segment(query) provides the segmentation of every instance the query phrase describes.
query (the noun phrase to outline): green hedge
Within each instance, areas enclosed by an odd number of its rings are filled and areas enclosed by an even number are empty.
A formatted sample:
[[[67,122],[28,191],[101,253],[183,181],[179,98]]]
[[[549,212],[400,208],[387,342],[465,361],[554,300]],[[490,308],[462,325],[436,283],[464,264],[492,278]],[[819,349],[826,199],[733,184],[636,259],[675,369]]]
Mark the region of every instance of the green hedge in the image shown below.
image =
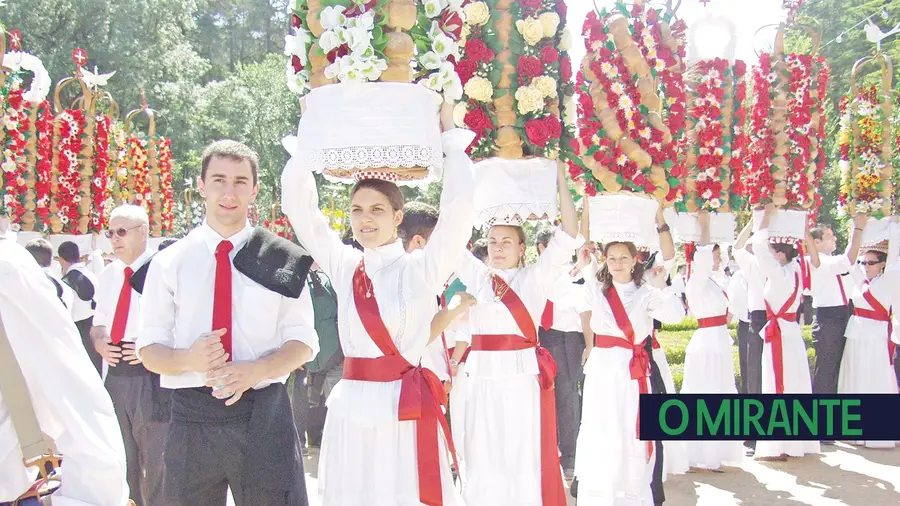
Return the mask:
[[[668,361],[676,387],[680,391],[683,379],[683,372],[686,349],[691,337],[697,328],[697,319],[689,318],[681,323],[673,325],[664,325],[658,336],[660,343],[665,350]],[[736,384],[740,384],[739,356],[737,346],[737,326],[733,324],[728,326],[734,343],[733,350],[733,359]],[[802,326],[802,334],[807,348],[810,370],[814,368],[815,358],[815,351],[812,345],[812,333],[811,326]]]

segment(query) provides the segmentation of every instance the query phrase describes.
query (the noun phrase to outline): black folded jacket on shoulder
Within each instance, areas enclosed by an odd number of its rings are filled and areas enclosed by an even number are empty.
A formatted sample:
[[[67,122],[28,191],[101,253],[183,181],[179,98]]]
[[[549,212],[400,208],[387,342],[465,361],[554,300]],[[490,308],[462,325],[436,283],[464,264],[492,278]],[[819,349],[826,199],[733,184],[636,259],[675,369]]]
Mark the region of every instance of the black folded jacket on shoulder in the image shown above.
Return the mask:
[[[255,227],[247,242],[237,253],[233,262],[236,270],[268,289],[289,298],[299,298],[306,285],[306,278],[313,261],[300,246],[271,232],[264,227]]]

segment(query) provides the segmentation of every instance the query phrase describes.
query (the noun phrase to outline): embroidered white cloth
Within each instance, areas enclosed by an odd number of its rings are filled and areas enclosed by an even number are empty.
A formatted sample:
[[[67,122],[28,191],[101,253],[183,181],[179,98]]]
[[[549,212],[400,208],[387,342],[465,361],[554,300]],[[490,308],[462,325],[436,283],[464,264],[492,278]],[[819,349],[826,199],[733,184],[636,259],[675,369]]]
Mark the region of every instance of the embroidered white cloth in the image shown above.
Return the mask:
[[[474,164],[476,187],[474,198],[476,213],[476,226],[480,227],[491,223],[492,219],[502,221],[512,219],[517,216],[522,220],[527,220],[532,217],[553,221],[558,215],[557,170],[557,161],[543,158],[520,159],[514,160],[499,158],[491,158]]]
[[[651,198],[621,193],[619,194],[601,194],[589,198],[590,212],[590,235],[593,240],[604,244],[613,241],[621,241],[632,242],[641,247],[647,247],[652,251],[659,248],[659,239],[656,227],[656,215],[659,205],[658,201]]]

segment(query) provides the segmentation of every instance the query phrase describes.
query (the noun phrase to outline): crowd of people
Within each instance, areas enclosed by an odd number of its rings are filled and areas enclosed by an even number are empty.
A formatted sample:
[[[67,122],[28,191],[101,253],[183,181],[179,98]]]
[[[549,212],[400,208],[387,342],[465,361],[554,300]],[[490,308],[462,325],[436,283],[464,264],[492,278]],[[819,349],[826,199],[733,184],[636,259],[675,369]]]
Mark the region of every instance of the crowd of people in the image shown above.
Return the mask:
[[[42,430],[65,457],[58,503],[121,506],[130,498],[139,506],[224,506],[229,489],[237,505],[308,505],[304,465],[309,446],[319,446],[318,495],[320,505],[565,505],[567,480],[580,505],[657,505],[665,502],[664,481],[693,467],[719,469],[746,457],[740,441],[641,441],[637,424],[640,393],[677,393],[658,330],[692,315],[699,324],[686,350],[682,393],[898,393],[898,379],[892,306],[900,295],[897,224],[890,223],[891,241],[862,245],[867,218],[856,217],[848,251],[835,255],[835,235],[826,225],[810,229],[802,258],[794,244],[773,241],[768,231],[774,208],[742,230],[731,250],[738,268],[726,270],[726,246],[710,242],[709,214],[700,213],[701,239],[688,253],[686,270],[676,268],[676,246],[662,209],[656,215],[659,251],[649,251],[624,240],[598,245],[588,240],[589,208],[575,209],[563,164],[558,167],[559,221],[535,233],[536,262],[526,263],[528,242],[520,219],[498,216],[472,241],[474,177],[466,151],[472,132],[453,128],[448,107],[444,107],[444,186],[439,208],[405,200],[396,183],[364,177],[350,190],[350,233],[340,237],[321,212],[313,173],[292,160],[282,175],[283,209],[298,240],[292,243],[248,222],[247,211],[259,191],[257,154],[240,143],[220,140],[205,150],[198,185],[206,206],[206,221],[184,237],[155,249],[148,248],[149,219],[142,207],[127,204],[112,211],[107,232],[116,260],[105,261],[67,241],[55,249],[43,238],[20,247],[0,222],[0,314]],[[0,504],[36,505],[35,468],[23,466],[10,406],[0,402]],[[782,460],[820,452],[820,442],[746,442],[757,458]],[[815,369],[810,373],[798,315],[806,287],[814,313]],[[739,385],[733,365],[729,323],[738,323]],[[894,447],[894,442],[864,441],[870,447]]]

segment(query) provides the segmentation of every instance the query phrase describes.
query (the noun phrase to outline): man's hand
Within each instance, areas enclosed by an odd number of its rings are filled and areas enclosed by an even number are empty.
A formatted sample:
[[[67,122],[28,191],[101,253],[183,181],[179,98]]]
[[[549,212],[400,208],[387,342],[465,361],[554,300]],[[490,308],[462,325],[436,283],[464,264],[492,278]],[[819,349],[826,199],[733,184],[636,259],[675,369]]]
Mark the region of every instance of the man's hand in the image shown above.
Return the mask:
[[[122,359],[132,365],[136,365],[142,362],[141,361],[136,354],[135,349],[135,344],[132,342],[123,342],[121,347],[122,353]]]
[[[221,342],[221,338],[225,333],[226,329],[221,329],[201,335],[188,350],[187,359],[186,363],[190,371],[201,373],[206,373],[224,365],[228,357]]]
[[[258,363],[251,361],[241,361],[239,362],[229,362],[208,372],[206,386],[214,388],[213,396],[218,399],[226,399],[225,405],[229,406],[238,402],[241,398],[243,393],[252,388],[266,377]]]
[[[108,363],[110,367],[115,367],[116,365],[123,356],[121,347],[111,344],[105,336],[104,338],[95,338],[93,341],[94,347],[98,354]]]
[[[867,214],[860,213],[855,216],[854,220],[854,224],[855,228],[863,229],[866,227],[869,218]]]

